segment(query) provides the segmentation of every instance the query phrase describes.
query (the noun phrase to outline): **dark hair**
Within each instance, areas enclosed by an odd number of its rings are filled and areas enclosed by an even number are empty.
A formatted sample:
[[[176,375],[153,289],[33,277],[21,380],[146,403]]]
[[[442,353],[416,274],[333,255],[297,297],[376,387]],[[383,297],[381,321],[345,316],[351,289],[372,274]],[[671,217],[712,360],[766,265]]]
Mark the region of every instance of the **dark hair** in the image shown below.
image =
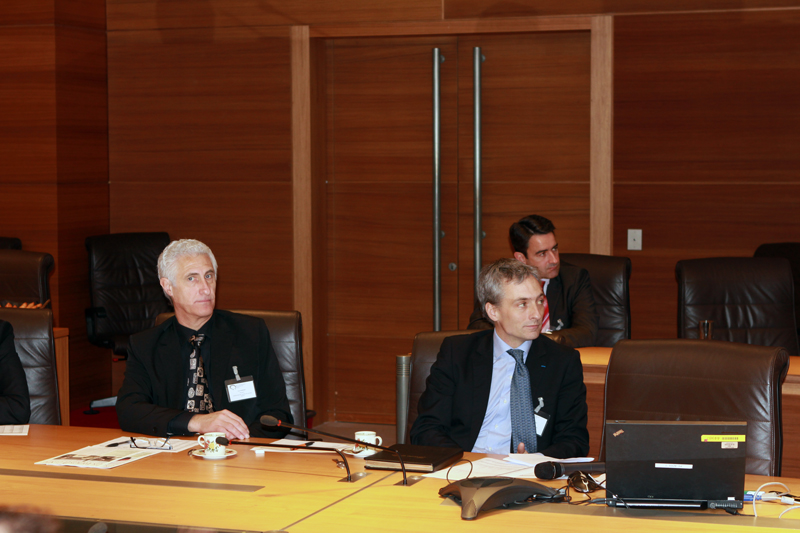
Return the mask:
[[[543,216],[533,214],[524,217],[510,226],[509,233],[509,237],[513,250],[527,256],[528,243],[532,235],[545,235],[555,231],[555,227],[551,221]]]

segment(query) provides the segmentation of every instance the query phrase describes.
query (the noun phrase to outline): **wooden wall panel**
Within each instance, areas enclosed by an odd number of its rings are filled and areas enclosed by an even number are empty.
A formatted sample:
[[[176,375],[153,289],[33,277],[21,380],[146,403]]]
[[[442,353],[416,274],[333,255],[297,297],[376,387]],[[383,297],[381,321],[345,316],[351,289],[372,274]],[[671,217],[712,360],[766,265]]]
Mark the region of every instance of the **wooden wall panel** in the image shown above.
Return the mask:
[[[58,180],[60,184],[77,182],[86,183],[105,184],[105,193],[97,189],[107,199],[108,167],[108,121],[106,51],[106,32],[65,27],[56,27],[57,46],[56,51],[56,78],[58,89],[57,108]],[[108,216],[106,211],[103,227],[108,228]]]
[[[617,109],[615,135],[615,183],[664,181],[673,182],[797,182],[800,153],[796,148],[800,142],[800,93],[800,14],[800,10],[751,13],[724,13],[651,17],[618,17],[616,25],[615,101]]]
[[[89,28],[105,31],[106,27],[106,4],[105,0],[54,0],[55,8],[55,16],[56,24],[66,26]]]
[[[57,185],[53,183],[35,183],[25,184],[10,182],[0,178],[0,196],[2,203],[0,210],[0,233],[4,236],[16,237],[21,238],[24,250],[35,251],[44,251],[52,254],[57,248],[57,235],[54,229],[57,224]]]
[[[675,338],[677,334],[677,283],[675,279],[675,264],[680,259],[726,256],[752,256],[758,245],[767,242],[797,241],[800,236],[800,221],[796,215],[800,188],[800,183],[788,184],[739,183],[731,184],[633,184],[618,184],[615,188],[615,249],[618,255],[626,255],[632,259],[631,295],[633,338]],[[627,228],[641,228],[643,232],[643,252],[626,251]]]
[[[615,128],[614,253],[631,257],[633,264],[631,283],[632,333],[635,338],[674,338],[677,334],[677,285],[674,272],[676,260],[711,256],[751,256],[760,243],[800,240],[800,225],[796,216],[800,187],[800,156],[794,148],[800,140],[800,99],[796,90],[800,77],[800,14],[795,11],[723,13],[615,18]],[[627,228],[643,228],[643,251],[626,251]]]
[[[3,200],[0,222],[3,234],[22,238],[24,249],[50,253],[56,261],[50,284],[55,325],[70,329],[71,401],[76,402],[107,395],[110,391],[110,361],[107,353],[88,345],[83,314],[89,302],[86,252],[83,243],[85,236],[108,232],[107,109],[106,41],[104,29],[103,3],[96,0],[66,0],[45,6],[35,1],[23,5],[13,1],[0,6],[0,196]],[[60,13],[59,26],[54,19],[54,6]],[[2,24],[20,24],[13,27]]]
[[[0,163],[0,183],[56,183],[56,125],[55,32],[53,27],[0,27]]]
[[[88,258],[84,243],[88,236],[108,233],[109,228],[106,36],[104,31],[63,26],[56,26],[57,137],[58,213],[57,293],[58,309],[56,321],[59,325],[70,329],[70,400],[73,405],[83,406],[93,399],[112,395],[110,377],[110,351],[93,346],[87,340],[84,310],[90,306],[88,271]]]
[[[265,181],[260,183],[222,181],[199,186],[178,181],[165,182],[135,183],[111,182],[110,189],[111,232],[154,231],[167,231],[172,239],[197,238],[212,248],[219,265],[219,278],[217,304],[219,308],[292,310],[292,233],[290,227],[292,208],[290,183]]]
[[[165,180],[169,181],[218,182],[222,180],[249,181],[291,181],[291,94],[290,45],[287,29],[208,29],[109,33],[109,141],[111,182],[120,182]]]
[[[5,0],[0,7],[0,26],[31,25],[36,25],[53,24],[55,15],[53,0]],[[6,48],[0,48],[0,54],[4,50],[9,50]]]
[[[296,0],[289,2],[278,0],[160,0],[108,0],[108,26],[110,30],[135,29],[246,26],[289,25],[301,25],[344,22],[441,20],[441,0],[394,0],[390,2],[376,2],[369,0],[340,0],[321,3],[313,0]]]
[[[312,340],[314,348],[314,361],[311,380],[314,388],[312,396],[313,402],[308,407],[319,413],[313,423],[320,423],[328,420],[331,387],[327,362],[328,344],[327,318],[328,314],[327,305],[328,300],[327,289],[327,210],[326,181],[322,178],[327,176],[327,153],[326,149],[327,129],[327,98],[328,94],[326,81],[327,61],[327,43],[320,39],[311,39],[311,152],[312,222],[313,226],[311,238],[312,246],[313,323]]]
[[[613,255],[613,108],[614,100],[613,81],[614,65],[613,44],[614,30],[612,16],[598,16],[592,18],[591,43],[591,125],[590,188],[591,206],[590,227],[591,241],[590,252],[596,254]]]
[[[70,404],[76,407],[86,407],[91,400],[110,396],[116,393],[111,386],[111,351],[94,346],[88,342],[84,311],[91,305],[88,276],[88,255],[84,245],[86,237],[108,233],[109,221],[108,182],[104,181],[93,183],[66,183],[58,185],[58,216],[57,283],[58,311],[57,322],[59,326],[69,328],[70,360]],[[85,161],[86,167],[91,167],[96,156],[90,154]]]
[[[795,7],[800,5],[797,0],[574,0],[566,3],[556,0],[519,0],[512,2],[498,2],[494,0],[444,0],[444,19],[536,16],[563,15],[643,13],[718,10],[735,10],[761,8]]]

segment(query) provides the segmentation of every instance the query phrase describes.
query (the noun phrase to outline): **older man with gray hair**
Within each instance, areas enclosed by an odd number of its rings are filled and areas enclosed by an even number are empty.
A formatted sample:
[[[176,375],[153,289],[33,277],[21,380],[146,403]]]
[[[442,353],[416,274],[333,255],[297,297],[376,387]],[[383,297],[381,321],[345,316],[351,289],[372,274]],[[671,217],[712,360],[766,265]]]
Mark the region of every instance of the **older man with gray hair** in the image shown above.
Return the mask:
[[[267,432],[260,424],[261,415],[270,415],[287,422],[292,422],[285,386],[265,323],[261,319],[215,309],[217,262],[209,247],[197,240],[186,239],[171,242],[157,259],[161,288],[174,305],[175,315],[162,324],[131,337],[125,379],[118,395],[117,412],[122,430],[159,436],[214,432],[224,432],[229,439],[245,439],[251,436],[280,437],[284,432]]]
[[[556,458],[585,456],[589,452],[586,394],[579,353],[540,334],[544,298],[537,269],[514,259],[501,259],[482,269],[477,288],[479,301],[486,317],[494,323],[494,328],[469,335],[450,336],[444,340],[436,361],[432,366],[425,390],[419,401],[419,415],[411,429],[411,443],[422,445],[459,447],[464,450],[484,453],[537,452]]]

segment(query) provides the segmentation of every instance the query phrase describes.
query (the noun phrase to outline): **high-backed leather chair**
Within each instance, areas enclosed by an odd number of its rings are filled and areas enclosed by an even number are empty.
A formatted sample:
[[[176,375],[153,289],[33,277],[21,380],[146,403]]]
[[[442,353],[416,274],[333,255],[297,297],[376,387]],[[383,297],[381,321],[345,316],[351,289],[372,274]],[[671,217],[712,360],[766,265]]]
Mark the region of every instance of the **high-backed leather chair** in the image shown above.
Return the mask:
[[[306,426],[308,417],[314,415],[314,411],[307,411],[302,346],[302,325],[301,314],[297,311],[230,310],[233,312],[257,317],[264,320],[270,333],[270,337],[286,387],[287,396],[295,425]],[[175,314],[173,313],[163,313],[157,317],[156,324],[159,325]]]
[[[631,323],[629,281],[631,274],[631,262],[629,258],[594,254],[574,253],[563,253],[559,255],[563,262],[571,264],[587,270],[590,275],[596,310],[599,318],[599,326],[595,344],[604,347],[613,347],[619,340],[631,338]]]
[[[781,258],[723,257],[677,261],[676,270],[679,294],[678,301],[678,326],[680,338],[699,338],[698,322],[706,320],[712,321],[712,339],[768,346],[781,346],[786,348],[790,355],[799,355],[799,351],[794,306],[794,289],[791,270],[788,260]]]
[[[169,303],[161,288],[157,270],[157,258],[170,241],[169,235],[164,232],[149,233],[122,233],[87,237],[85,243],[89,257],[89,269],[91,306],[85,313],[89,341],[95,345],[113,350],[116,360],[126,358],[129,336],[154,326],[156,316],[171,309]]]
[[[418,415],[418,405],[420,397],[425,390],[431,366],[435,362],[444,339],[451,336],[476,333],[474,330],[460,330],[454,331],[425,332],[417,334],[414,340],[411,357],[411,367],[409,385],[409,390],[404,393],[398,389],[397,394],[398,402],[402,402],[402,398],[408,398],[407,412],[407,427],[403,428],[397,426],[397,435],[405,437],[403,442],[408,442],[408,437],[410,433],[410,429]]]
[[[605,385],[604,420],[747,421],[747,473],[780,477],[782,446],[781,407],[781,387],[789,368],[789,356],[785,349],[711,340],[672,339],[668,340],[623,340],[615,346],[610,356]],[[601,442],[601,459],[605,452],[605,442]]]
[[[800,335],[800,242],[787,242],[783,243],[769,243],[760,245],[754,253],[754,257],[782,257],[789,260],[795,291],[794,299],[795,307],[795,318],[799,337]]]
[[[4,237],[0,237],[0,249],[9,249],[22,250],[22,245],[20,238]]]
[[[31,409],[30,423],[60,425],[61,421],[53,329],[53,317],[51,309],[28,309],[0,308],[0,319],[10,323],[14,328],[15,346],[25,372],[30,397]]]
[[[53,256],[48,253],[35,252],[12,249],[0,249],[0,302],[9,302],[16,305],[24,303],[47,303],[46,307],[50,307],[50,297],[49,276],[54,266]]]

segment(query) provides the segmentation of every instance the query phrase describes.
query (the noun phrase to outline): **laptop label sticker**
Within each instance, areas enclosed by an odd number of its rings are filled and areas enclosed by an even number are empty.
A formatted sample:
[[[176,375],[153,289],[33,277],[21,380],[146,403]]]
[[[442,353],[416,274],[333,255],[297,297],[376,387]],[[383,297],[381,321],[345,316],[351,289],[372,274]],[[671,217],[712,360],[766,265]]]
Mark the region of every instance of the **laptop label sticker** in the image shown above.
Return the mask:
[[[665,463],[655,463],[655,468],[674,469],[693,469],[693,464]]]
[[[701,436],[701,442],[746,442],[746,435],[740,434],[729,434],[715,435],[705,434]]]

